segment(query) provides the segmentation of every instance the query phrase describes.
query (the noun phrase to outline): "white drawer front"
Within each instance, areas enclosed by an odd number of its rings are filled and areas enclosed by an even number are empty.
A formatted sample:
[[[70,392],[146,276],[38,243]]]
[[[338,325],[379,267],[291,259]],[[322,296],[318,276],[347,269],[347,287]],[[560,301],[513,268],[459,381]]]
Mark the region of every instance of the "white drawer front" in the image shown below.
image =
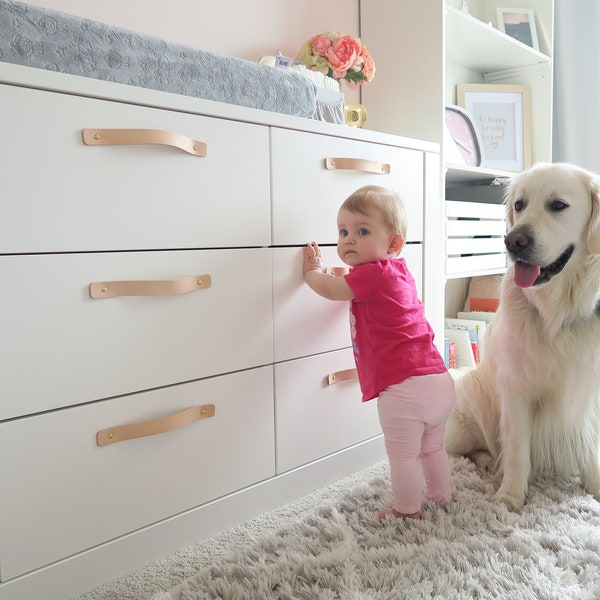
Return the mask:
[[[362,402],[358,380],[341,381],[329,386],[327,382],[329,374],[355,367],[351,349],[334,352],[275,365],[276,439],[277,473],[281,473],[372,437],[381,433],[377,411],[377,401]]]
[[[354,191],[363,185],[372,184],[384,186],[397,191],[405,203],[408,214],[408,240],[413,241],[423,241],[423,153],[419,151],[309,133],[278,129],[272,129],[273,198],[273,245],[293,245],[315,240],[321,243],[335,242],[337,237],[336,217],[341,203]],[[390,174],[377,174],[362,172],[358,170],[330,170],[325,167],[325,158],[357,158],[390,165]]]
[[[0,257],[0,276],[3,283],[3,309],[0,315],[2,338],[0,360],[4,367],[0,383],[0,419],[118,395],[271,363],[273,358],[271,251],[267,249],[74,254]],[[166,280],[204,274],[212,276],[212,287],[179,295],[118,297],[91,299],[88,285],[93,282],[133,280]]]
[[[349,347],[351,343],[349,327],[348,303],[331,301],[323,298],[311,290],[303,280],[302,268],[303,260],[303,248],[273,248],[274,322],[274,350],[275,362],[326,351]],[[334,247],[321,247],[325,264],[332,267],[344,267]]]
[[[0,252],[28,252],[253,246],[267,246],[270,241],[269,139],[267,127],[9,86],[0,86],[2,96],[0,162],[3,166],[3,210],[0,222]],[[207,143],[207,155],[201,158],[172,147],[157,145],[86,146],[81,138],[83,128],[156,129],[175,133]]]
[[[302,273],[303,248],[273,248],[274,348],[275,362],[351,346],[349,328],[348,303],[331,301],[321,297],[314,292],[304,283]],[[420,297],[422,297],[422,244],[406,244],[401,254],[406,260],[416,282]],[[325,264],[330,267],[345,267],[338,257],[336,247],[322,247]]]
[[[0,456],[20,459],[2,461],[2,494],[0,516],[0,563],[3,581],[202,504],[213,499],[274,475],[273,374],[271,366],[247,371],[7,422],[0,425]],[[165,417],[189,408],[211,403],[215,405],[215,415],[167,432],[99,447],[96,443],[96,431],[116,426]]]

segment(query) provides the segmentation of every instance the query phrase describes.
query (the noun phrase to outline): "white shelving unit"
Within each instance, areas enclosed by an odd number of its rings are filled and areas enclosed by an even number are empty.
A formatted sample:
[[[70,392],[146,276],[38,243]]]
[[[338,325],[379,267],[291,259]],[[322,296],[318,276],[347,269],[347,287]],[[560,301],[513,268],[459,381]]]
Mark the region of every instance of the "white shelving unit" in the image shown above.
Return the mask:
[[[368,44],[377,66],[377,74],[372,84],[363,88],[361,97],[368,113],[367,128],[415,137],[442,144],[444,128],[444,106],[456,103],[456,83],[525,84],[531,89],[531,135],[532,163],[552,160],[552,54],[554,30],[554,0],[503,0],[502,7],[527,8],[534,10],[539,46],[538,51],[512,38],[496,27],[497,0],[468,0],[468,12],[458,10],[456,1],[432,0],[414,2],[410,0],[360,0],[361,37]],[[453,316],[463,306],[471,276],[503,272],[503,268],[478,269],[459,273],[448,273],[445,262],[445,197],[442,191],[436,211],[431,205],[425,217],[425,285],[430,287],[426,299],[438,296],[443,298],[443,306],[435,306],[446,316]],[[511,177],[515,173],[483,168],[473,168],[450,164],[443,160],[440,190],[451,187],[487,184],[497,178]],[[442,235],[438,240],[439,220],[443,222]],[[501,185],[495,202],[502,202]],[[445,292],[440,288],[445,280]]]

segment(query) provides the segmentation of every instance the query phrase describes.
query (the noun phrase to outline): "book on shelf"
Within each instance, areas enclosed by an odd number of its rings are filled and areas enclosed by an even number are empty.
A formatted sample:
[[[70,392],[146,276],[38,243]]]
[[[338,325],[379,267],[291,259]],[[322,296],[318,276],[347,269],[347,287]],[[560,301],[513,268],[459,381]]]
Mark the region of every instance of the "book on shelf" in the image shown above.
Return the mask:
[[[447,369],[456,369],[456,344],[449,339],[444,337],[444,362]]]
[[[467,330],[469,333],[476,364],[478,364],[480,357],[482,357],[484,352],[484,337],[487,323],[483,320],[466,318],[445,318],[445,329],[453,328]]]
[[[476,364],[468,329],[448,328],[444,329],[444,338],[449,340],[449,343],[454,343],[455,347],[455,367],[451,368],[458,368],[469,367],[474,368]]]

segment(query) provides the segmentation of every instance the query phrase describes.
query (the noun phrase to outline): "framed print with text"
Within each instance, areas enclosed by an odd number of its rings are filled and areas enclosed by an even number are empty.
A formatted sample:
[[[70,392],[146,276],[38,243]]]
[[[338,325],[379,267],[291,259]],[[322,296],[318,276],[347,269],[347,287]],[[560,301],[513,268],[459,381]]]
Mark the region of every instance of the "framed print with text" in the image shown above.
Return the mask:
[[[531,111],[530,88],[524,85],[482,84],[456,84],[457,104],[465,108],[472,117],[479,134],[483,148],[483,159],[481,167],[515,172],[519,172],[531,166]]]

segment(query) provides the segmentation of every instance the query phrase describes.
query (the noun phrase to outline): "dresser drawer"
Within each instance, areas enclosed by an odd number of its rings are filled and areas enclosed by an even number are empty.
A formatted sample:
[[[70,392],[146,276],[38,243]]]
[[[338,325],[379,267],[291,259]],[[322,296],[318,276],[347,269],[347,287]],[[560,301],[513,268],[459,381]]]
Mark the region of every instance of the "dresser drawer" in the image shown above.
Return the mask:
[[[0,383],[0,419],[66,406],[272,363],[273,353],[271,250],[259,249],[12,256],[0,256],[0,277],[3,284],[0,360],[4,368]],[[211,287],[181,294],[153,296],[126,296],[91,299],[89,289],[90,283],[136,280],[163,281],[199,275],[210,275]]]
[[[408,241],[423,241],[424,165],[423,153],[416,150],[289,130],[273,129],[271,133],[272,138],[273,204],[273,245],[300,244],[312,239],[322,243],[335,242],[337,238],[336,218],[340,206],[347,196],[363,185],[372,184],[387,187],[399,193],[406,206],[408,215]],[[366,160],[390,166],[389,174],[377,174],[356,169],[326,169],[326,158],[345,158]]]
[[[348,303],[331,301],[323,298],[310,289],[303,279],[302,271],[303,255],[303,248],[273,248],[273,270],[274,352],[276,362],[351,346],[349,327]],[[420,297],[422,298],[422,244],[406,244],[401,254],[406,260],[415,280]],[[321,247],[325,264],[329,267],[344,267],[335,247]]]
[[[273,248],[274,354],[276,362],[311,354],[349,347],[351,343],[349,327],[348,302],[338,302],[325,299],[310,289],[303,279],[303,248]],[[335,247],[321,247],[325,265],[332,267],[346,267],[339,258]]]
[[[270,242],[270,205],[269,140],[267,127],[163,110],[8,86],[0,86],[2,96],[0,162],[3,166],[3,207],[0,222],[0,253],[214,247],[267,246]],[[206,143],[206,157],[198,157],[174,147],[152,144],[89,146],[83,143],[82,130],[88,128],[161,130]]]
[[[2,509],[0,513],[0,563],[3,581],[166,518],[274,475],[273,374],[270,366],[233,374],[11,421],[0,424],[0,456],[20,459],[2,461]],[[214,415],[163,433],[121,441],[100,447],[96,442],[96,432],[175,415],[187,409],[213,404]]]
[[[281,473],[380,434],[381,430],[378,417],[376,401],[362,402],[358,379],[342,381],[328,385],[328,375],[355,367],[351,348],[316,356],[287,362],[275,365],[276,437],[277,472]]]

